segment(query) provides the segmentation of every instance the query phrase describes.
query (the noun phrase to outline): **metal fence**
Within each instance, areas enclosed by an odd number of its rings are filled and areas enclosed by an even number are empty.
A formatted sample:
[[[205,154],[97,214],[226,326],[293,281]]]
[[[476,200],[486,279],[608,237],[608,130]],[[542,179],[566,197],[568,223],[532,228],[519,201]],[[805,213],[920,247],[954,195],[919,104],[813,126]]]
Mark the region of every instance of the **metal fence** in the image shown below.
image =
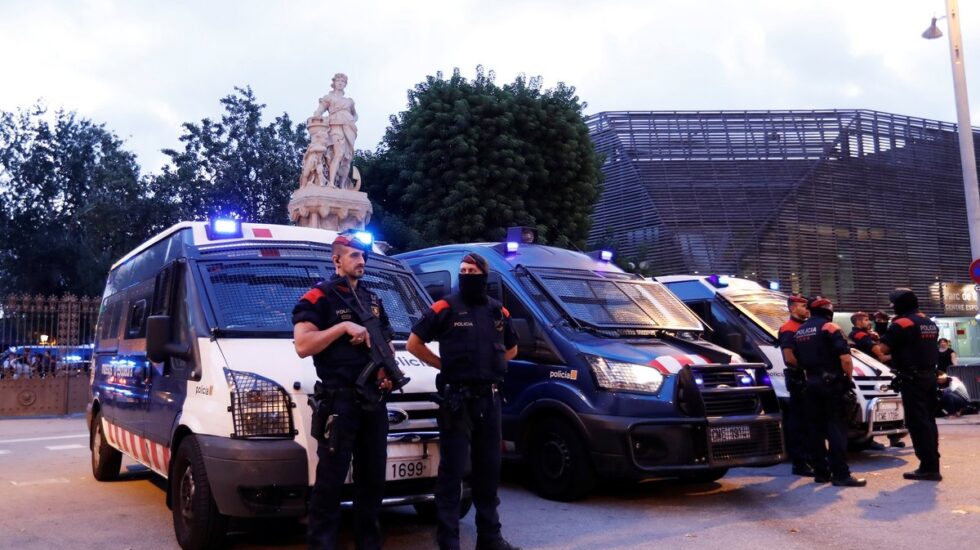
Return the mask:
[[[100,301],[99,297],[49,296],[20,294],[8,296],[0,302],[0,416],[54,415],[84,411],[87,393],[88,374]]]

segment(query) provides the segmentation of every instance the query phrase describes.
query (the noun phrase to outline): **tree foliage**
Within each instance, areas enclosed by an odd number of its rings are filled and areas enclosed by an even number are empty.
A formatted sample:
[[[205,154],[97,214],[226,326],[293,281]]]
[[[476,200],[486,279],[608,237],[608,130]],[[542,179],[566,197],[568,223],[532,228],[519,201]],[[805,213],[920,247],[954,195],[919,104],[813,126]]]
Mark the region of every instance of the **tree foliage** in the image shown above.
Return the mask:
[[[217,213],[234,213],[251,222],[288,223],[287,205],[291,194],[298,186],[302,157],[308,143],[304,125],[294,125],[285,113],[266,125],[262,125],[262,111],[266,105],[258,103],[250,87],[235,88],[235,93],[220,99],[225,111],[219,122],[206,118],[197,123],[183,124],[182,150],[164,149],[170,161],[153,181],[154,193],[166,207],[165,217],[172,222],[201,219]]]
[[[564,246],[584,246],[591,222],[591,208],[599,192],[600,166],[581,113],[584,108],[573,88],[560,82],[554,89],[542,90],[539,78],[520,77],[502,87],[495,84],[493,71],[487,76],[479,66],[475,80],[464,79],[457,69],[450,79],[432,75],[408,92],[408,109],[393,117],[377,153],[360,153],[358,160],[364,176],[364,186],[375,205],[375,223],[383,236],[398,248],[409,249],[451,242],[469,242],[502,239],[508,225],[535,226],[545,241]]]
[[[61,110],[51,114],[40,104],[28,109],[15,112],[0,112],[0,281],[0,295],[8,292],[101,294],[110,264],[145,238],[155,228],[146,221],[153,209],[145,181],[141,180],[135,155],[123,149],[122,141],[103,126]]]

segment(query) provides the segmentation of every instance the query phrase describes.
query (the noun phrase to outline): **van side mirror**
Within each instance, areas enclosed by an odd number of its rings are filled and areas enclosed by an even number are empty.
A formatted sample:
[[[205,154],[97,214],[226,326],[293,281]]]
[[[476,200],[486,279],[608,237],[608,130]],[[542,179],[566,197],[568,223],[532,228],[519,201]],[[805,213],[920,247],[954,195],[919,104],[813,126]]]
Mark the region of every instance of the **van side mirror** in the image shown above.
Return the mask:
[[[503,288],[501,275],[497,272],[492,271],[488,274],[487,289],[487,295],[492,298],[500,302],[503,302]]]
[[[745,342],[745,337],[743,334],[735,332],[725,333],[724,339],[726,348],[737,353],[742,353]]]
[[[535,344],[535,339],[527,319],[511,317],[511,324],[518,337],[518,349],[521,350],[527,351],[534,348]]]
[[[167,358],[174,357],[185,359],[189,358],[190,354],[189,346],[181,345],[172,341],[171,320],[170,315],[154,315],[147,318],[146,327],[146,352],[148,360],[158,363],[165,363]],[[169,369],[165,366],[165,372]]]

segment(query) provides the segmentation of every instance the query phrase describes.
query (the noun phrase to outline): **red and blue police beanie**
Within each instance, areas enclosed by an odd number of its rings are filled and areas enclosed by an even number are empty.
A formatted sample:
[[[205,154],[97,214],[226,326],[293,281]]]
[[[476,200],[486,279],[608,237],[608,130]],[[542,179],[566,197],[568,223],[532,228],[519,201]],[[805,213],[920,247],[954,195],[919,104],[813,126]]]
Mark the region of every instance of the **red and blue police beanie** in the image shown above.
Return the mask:
[[[479,268],[482,274],[489,274],[488,264],[485,258],[476,253],[470,252],[465,255],[460,262],[470,264],[475,266]]]

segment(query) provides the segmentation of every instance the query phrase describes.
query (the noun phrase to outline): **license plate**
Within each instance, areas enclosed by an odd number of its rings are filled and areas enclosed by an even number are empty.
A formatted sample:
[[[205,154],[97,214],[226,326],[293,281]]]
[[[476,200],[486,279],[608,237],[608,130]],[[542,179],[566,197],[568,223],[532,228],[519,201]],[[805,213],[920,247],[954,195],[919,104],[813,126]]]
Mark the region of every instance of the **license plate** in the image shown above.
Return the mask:
[[[421,459],[413,460],[392,460],[388,461],[386,473],[386,480],[390,481],[424,477],[431,477],[430,468],[430,458]]]
[[[903,411],[897,402],[884,402],[879,404],[874,413],[874,422],[889,422],[902,420],[904,417]]]
[[[746,440],[751,439],[751,431],[749,426],[745,425],[737,425],[733,426],[723,426],[711,427],[709,431],[710,443],[719,443]]]
[[[437,473],[439,464],[439,453],[438,444],[434,442],[420,443],[419,442],[390,444],[387,451],[388,455],[386,469],[386,481],[393,481],[409,479],[434,477]],[[348,472],[346,483],[352,483],[352,467]]]

